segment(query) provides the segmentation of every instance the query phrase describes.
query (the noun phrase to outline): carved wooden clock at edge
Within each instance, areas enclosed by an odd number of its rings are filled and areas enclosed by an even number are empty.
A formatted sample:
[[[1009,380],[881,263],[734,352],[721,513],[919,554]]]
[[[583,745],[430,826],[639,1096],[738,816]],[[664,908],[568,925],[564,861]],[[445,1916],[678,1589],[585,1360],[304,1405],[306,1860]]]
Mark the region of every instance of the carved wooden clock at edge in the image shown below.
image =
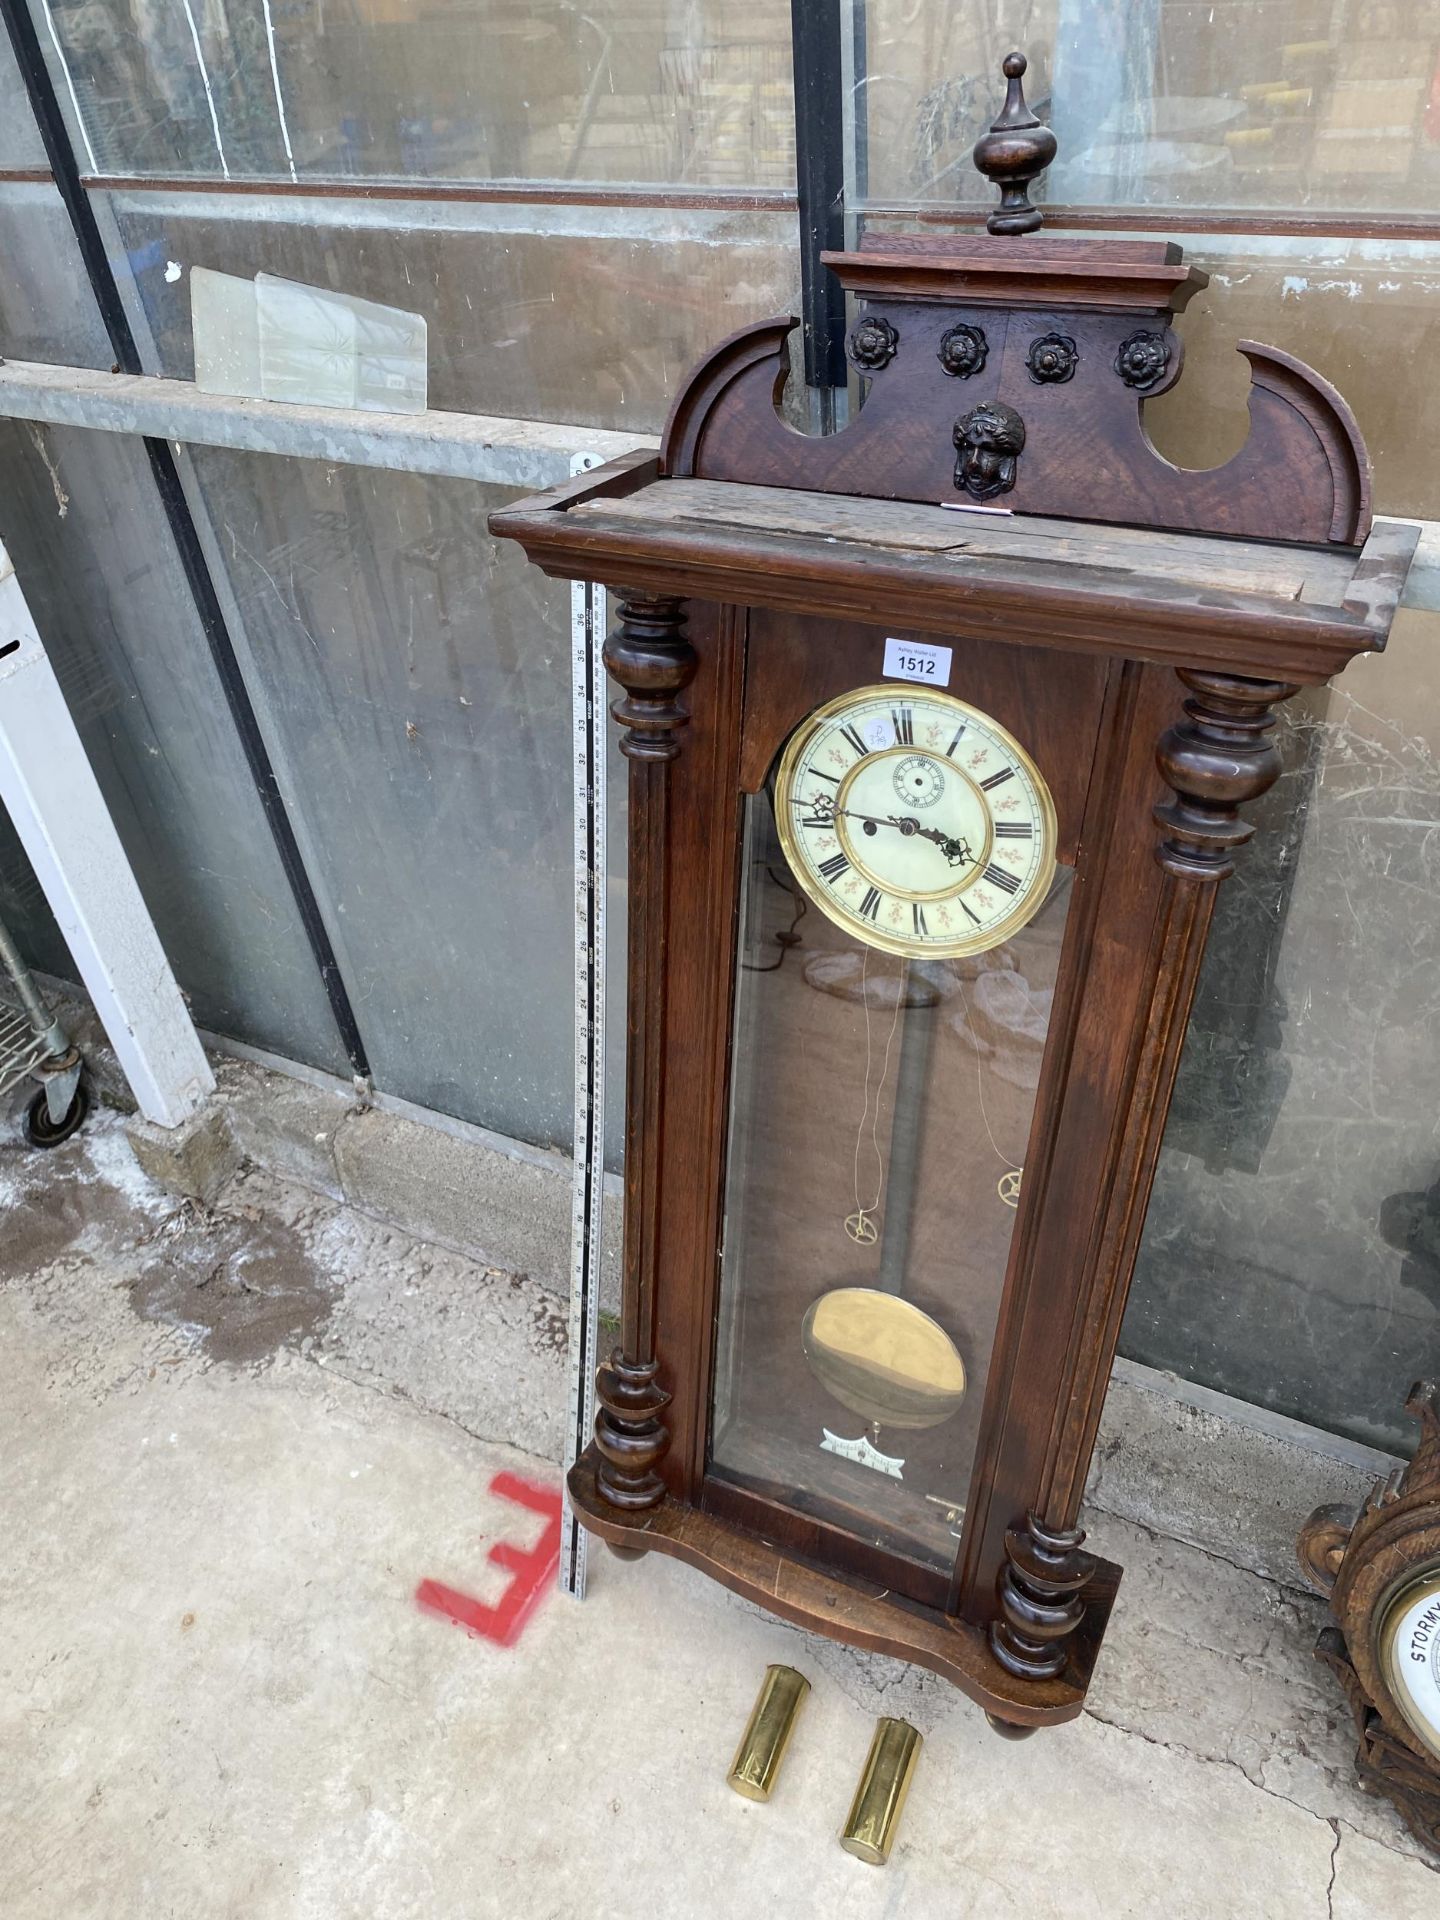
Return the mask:
[[[1314,1651],[1341,1682],[1354,1716],[1358,1738],[1355,1766],[1362,1786],[1390,1797],[1419,1841],[1440,1857],[1440,1383],[1417,1381],[1405,1404],[1421,1428],[1413,1460],[1377,1482],[1358,1511],[1332,1505],[1316,1509],[1302,1529],[1298,1544],[1300,1564],[1312,1584],[1329,1599],[1334,1624],[1324,1627]]]
[[[1186,473],[1153,452],[1141,412],[1181,374],[1173,312],[1201,280],[1167,242],[1043,238],[1026,189],[1055,151],[1022,99],[1023,58],[1009,56],[1005,107],[975,161],[1002,189],[987,234],[947,241],[880,235],[825,260],[857,303],[848,352],[868,391],[847,428],[810,439],[779,417],[791,319],[746,328],[716,348],[683,385],[656,458],[638,454],[490,517],[551,575],[601,581],[620,595],[607,651],[630,780],[628,1041],[623,1304],[618,1346],[598,1374],[596,1436],[569,1478],[576,1513],[621,1553],[672,1553],[791,1622],[947,1675],[1012,1736],[1079,1713],[1120,1575],[1085,1548],[1079,1509],[1216,892],[1250,833],[1242,810],[1277,778],[1276,707],[1386,641],[1416,530],[1371,523],[1368,461],[1351,413],[1324,380],[1277,349],[1241,343],[1252,369],[1250,439],[1224,468]]]

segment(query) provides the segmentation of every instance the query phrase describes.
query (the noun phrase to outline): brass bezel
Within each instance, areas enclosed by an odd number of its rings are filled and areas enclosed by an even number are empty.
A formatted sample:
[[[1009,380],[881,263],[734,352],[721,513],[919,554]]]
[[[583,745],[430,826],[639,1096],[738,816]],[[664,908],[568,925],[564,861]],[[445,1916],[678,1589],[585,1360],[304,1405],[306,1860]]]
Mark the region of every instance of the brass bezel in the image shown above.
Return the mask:
[[[963,957],[989,951],[1014,935],[1032,919],[1050,896],[1056,870],[1057,818],[1052,795],[1036,763],[1014,736],[989,713],[948,693],[908,682],[879,682],[851,690],[814,709],[793,731],[782,752],[773,783],[776,828],[788,866],[807,896],[833,924],[873,948],[910,959]],[[990,929],[945,942],[924,941],[882,931],[843,908],[807,868],[792,821],[790,799],[797,764],[813,737],[841,712],[874,699],[896,700],[906,691],[977,722],[999,739],[1029,777],[1040,803],[1043,845],[1035,882],[1019,905]],[[943,754],[932,754],[972,786],[967,775]],[[951,896],[948,888],[943,895],[916,894],[917,901]]]

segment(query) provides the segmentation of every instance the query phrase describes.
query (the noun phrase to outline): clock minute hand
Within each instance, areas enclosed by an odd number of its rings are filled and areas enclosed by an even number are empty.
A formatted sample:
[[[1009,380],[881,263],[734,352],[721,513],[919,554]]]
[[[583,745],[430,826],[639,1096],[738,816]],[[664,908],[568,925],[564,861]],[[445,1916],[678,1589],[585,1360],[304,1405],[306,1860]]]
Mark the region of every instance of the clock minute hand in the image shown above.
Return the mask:
[[[895,828],[904,836],[920,835],[938,845],[952,867],[974,861],[968,843],[954,838],[935,828],[925,826],[910,816],[871,816],[847,808],[831,805],[828,809],[831,818],[849,818],[871,827],[888,824]],[[815,805],[816,801],[805,802],[797,797],[793,802],[797,806],[808,804]]]
[[[896,816],[872,816],[850,809],[829,804],[827,800],[822,809],[833,819],[846,818],[858,821],[865,825],[875,826],[888,824],[897,827],[903,834],[919,831],[918,824]],[[798,797],[793,798],[793,804],[798,807],[809,805],[821,810],[823,797],[817,796],[808,801]]]

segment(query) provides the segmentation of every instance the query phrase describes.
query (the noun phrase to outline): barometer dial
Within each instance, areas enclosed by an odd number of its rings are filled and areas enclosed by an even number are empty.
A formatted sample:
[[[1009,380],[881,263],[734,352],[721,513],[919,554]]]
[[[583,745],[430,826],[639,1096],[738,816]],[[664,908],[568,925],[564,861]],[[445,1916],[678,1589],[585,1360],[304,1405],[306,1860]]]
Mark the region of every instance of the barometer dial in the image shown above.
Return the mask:
[[[1440,1570],[1433,1566],[1406,1585],[1389,1606],[1381,1625],[1380,1654],[1391,1695],[1416,1738],[1440,1760]]]

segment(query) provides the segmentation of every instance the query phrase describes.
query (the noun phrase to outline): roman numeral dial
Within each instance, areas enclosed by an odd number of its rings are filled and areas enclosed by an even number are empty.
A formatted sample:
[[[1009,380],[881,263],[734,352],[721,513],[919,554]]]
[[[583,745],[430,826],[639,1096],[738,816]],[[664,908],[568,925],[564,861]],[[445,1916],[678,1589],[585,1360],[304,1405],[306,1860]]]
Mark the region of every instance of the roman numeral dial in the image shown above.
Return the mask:
[[[915,957],[973,954],[997,945],[1018,931],[1043,906],[1054,877],[1057,835],[1054,805],[1041,773],[1019,740],[988,714],[946,693],[891,684],[864,687],[826,703],[799,725],[783,750],[772,784],[777,830],[794,877],[831,923],[856,942]],[[806,943],[822,947],[836,941],[821,928]]]

